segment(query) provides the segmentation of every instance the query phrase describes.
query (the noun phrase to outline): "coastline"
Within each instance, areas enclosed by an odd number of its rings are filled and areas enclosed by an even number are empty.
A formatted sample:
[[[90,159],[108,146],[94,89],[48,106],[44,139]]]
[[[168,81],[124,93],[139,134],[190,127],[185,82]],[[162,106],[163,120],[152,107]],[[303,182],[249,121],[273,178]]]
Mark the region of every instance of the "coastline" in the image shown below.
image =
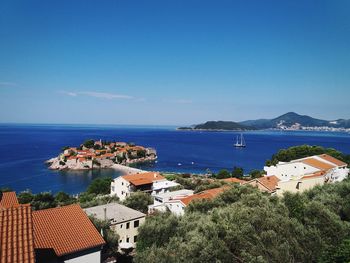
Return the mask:
[[[129,174],[142,173],[146,173],[147,171],[131,167],[119,164],[114,164],[110,167],[113,169],[123,172],[125,172],[125,174]]]

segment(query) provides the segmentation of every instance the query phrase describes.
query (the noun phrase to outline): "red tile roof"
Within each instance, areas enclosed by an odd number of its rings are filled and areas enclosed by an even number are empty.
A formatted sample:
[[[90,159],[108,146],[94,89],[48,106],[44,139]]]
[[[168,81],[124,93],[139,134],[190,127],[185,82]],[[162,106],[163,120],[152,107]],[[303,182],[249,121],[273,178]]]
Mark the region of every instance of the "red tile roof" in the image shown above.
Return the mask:
[[[223,186],[225,187],[216,188],[203,191],[199,193],[182,198],[178,199],[179,200],[186,206],[191,202],[194,200],[208,199],[212,199],[214,198],[229,188],[227,186]]]
[[[259,184],[264,187],[264,188],[270,192],[274,192],[276,190],[278,183],[280,180],[279,178],[273,175],[271,176],[265,176],[251,180],[245,183],[246,184],[251,184],[249,185],[257,186],[257,184]]]
[[[237,178],[231,177],[233,178],[228,178],[222,179],[220,180],[230,183],[237,183],[242,184],[246,182],[247,181],[243,180]]]
[[[16,194],[15,192],[3,192],[1,196],[0,197],[1,199],[0,204],[0,208],[8,208],[19,204],[17,199]]]
[[[335,165],[332,165],[321,161],[311,157],[302,160],[300,161],[306,164],[321,170],[327,170],[331,169],[335,167]]]
[[[35,261],[33,238],[33,228],[32,223],[31,210],[30,205],[23,205],[15,204],[9,208],[0,208],[0,248],[1,246],[0,255],[0,263],[16,263],[20,262],[27,263],[34,263]]]
[[[347,164],[346,163],[339,160],[327,154],[321,154],[323,155],[319,155],[319,157],[338,166],[347,166]]]
[[[36,249],[41,249],[50,248],[54,250],[57,256],[61,256],[88,249],[104,245],[105,243],[103,239],[92,223],[79,205],[74,204],[66,206],[36,211],[32,212],[34,231],[34,244]]]
[[[303,176],[301,179],[310,179],[319,177],[323,177],[325,173],[324,171],[319,171],[321,172],[318,172],[311,174]]]
[[[122,176],[122,178],[128,181],[132,184],[136,186],[142,185],[154,183],[152,182],[160,180],[166,179],[158,173],[156,172],[146,172],[148,173],[143,173],[127,175]]]

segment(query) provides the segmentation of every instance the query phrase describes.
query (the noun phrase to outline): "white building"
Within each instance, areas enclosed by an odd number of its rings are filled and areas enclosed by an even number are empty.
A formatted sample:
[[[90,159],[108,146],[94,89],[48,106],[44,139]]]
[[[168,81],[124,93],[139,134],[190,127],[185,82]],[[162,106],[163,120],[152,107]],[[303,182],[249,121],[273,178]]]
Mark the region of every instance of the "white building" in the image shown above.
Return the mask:
[[[170,210],[170,212],[178,216],[180,216],[184,214],[185,213],[185,209],[191,202],[195,200],[212,199],[216,197],[223,192],[228,189],[230,188],[226,186],[223,186],[223,187],[206,190],[198,193],[197,194],[189,195],[185,197],[181,197],[177,199],[174,198],[164,202],[165,206]]]
[[[192,190],[183,189],[181,190],[163,193],[158,194],[154,196],[154,204],[148,206],[148,213],[152,213],[156,211],[160,211],[165,212],[167,209],[167,205],[169,205],[169,201],[172,200],[180,199],[188,196],[193,195],[194,191]]]
[[[169,181],[167,180],[157,172],[145,172],[147,173],[142,173],[127,175],[122,176],[115,178],[111,184],[111,196],[115,195],[119,197],[120,200],[123,200],[133,192],[140,191],[146,192],[153,195],[166,192],[171,188],[178,185],[180,185],[175,182]]]
[[[111,224],[111,228],[119,235],[119,248],[124,249],[134,248],[136,244],[137,240],[138,231],[138,227],[144,223],[145,219],[145,214],[117,203],[111,203],[103,205],[97,206],[84,209],[85,213],[90,216],[93,216],[101,220],[109,220]]]
[[[349,175],[349,168],[347,168],[347,164],[337,159],[326,154],[322,154],[303,158],[286,162],[279,162],[277,165],[268,167],[267,166],[263,167],[267,174],[265,177],[274,176],[280,180],[276,184],[275,191],[277,195],[281,195],[285,192],[302,192],[312,188],[317,185],[322,185],[325,183],[330,183],[344,180]]]
[[[314,174],[320,172],[324,172],[326,179],[333,182],[336,181],[342,181],[347,177],[349,173],[349,169],[347,168],[347,164],[337,159],[326,154],[323,154],[299,159],[288,162],[280,162],[274,166],[265,166],[264,169],[268,175],[266,176],[274,175],[282,181],[287,181],[292,179],[296,180],[304,176]]]

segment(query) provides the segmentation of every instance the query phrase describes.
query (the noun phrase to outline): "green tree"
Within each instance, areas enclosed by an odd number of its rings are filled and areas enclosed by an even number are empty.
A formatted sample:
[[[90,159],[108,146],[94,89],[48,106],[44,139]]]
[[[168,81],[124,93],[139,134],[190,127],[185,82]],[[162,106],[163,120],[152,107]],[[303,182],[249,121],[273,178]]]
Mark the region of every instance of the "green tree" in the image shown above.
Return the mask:
[[[92,148],[93,147],[95,142],[93,141],[95,140],[90,139],[88,140],[87,140],[82,144],[87,148]]]
[[[232,173],[232,177],[239,178],[239,179],[243,178],[244,173],[243,168],[237,167],[235,166],[233,169]]]
[[[133,193],[126,198],[123,203],[126,206],[139,211],[143,213],[147,213],[148,209],[148,205],[153,204],[153,199],[149,194],[142,192],[138,192],[140,191]]]
[[[87,189],[87,193],[90,194],[97,194],[95,195],[102,194],[109,194],[110,192],[110,188],[111,182],[114,180],[110,177],[98,177],[91,182]]]
[[[263,176],[264,175],[264,171],[253,169],[255,170],[252,170],[249,174],[252,179],[258,178]]]
[[[217,173],[215,177],[218,179],[230,178],[231,176],[228,170],[224,169],[221,170]]]
[[[66,205],[71,204],[77,202],[77,200],[73,197],[62,191],[58,192],[55,196],[55,201],[57,204],[63,206],[61,205]]]
[[[109,220],[100,220],[92,216],[88,217],[94,225],[100,234],[101,232],[106,243],[107,244],[103,246],[102,254],[102,258],[105,259],[112,256],[116,257],[118,252],[118,245],[119,235],[116,233],[111,229],[111,224]]]
[[[31,205],[34,210],[38,210],[56,207],[57,205],[57,204],[53,195],[49,192],[43,192],[35,195],[31,203]]]
[[[27,191],[26,191],[19,193],[17,196],[17,198],[20,204],[27,204],[32,202],[34,198],[34,196],[31,192]]]

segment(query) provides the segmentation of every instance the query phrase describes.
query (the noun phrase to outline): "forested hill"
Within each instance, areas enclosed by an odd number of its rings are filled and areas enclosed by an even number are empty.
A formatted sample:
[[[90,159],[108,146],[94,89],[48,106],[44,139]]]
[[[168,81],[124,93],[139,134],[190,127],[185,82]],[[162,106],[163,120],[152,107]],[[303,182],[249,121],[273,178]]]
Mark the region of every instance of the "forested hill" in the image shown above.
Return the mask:
[[[195,125],[192,127],[181,127],[178,129],[191,130],[237,130],[243,131],[248,130],[256,130],[254,129],[256,128],[245,125],[240,124],[236,122],[228,121],[208,121],[202,124]]]
[[[288,126],[288,127],[293,125],[297,123],[302,126],[315,127],[320,127],[327,126],[325,127],[346,128],[350,128],[350,120],[340,119],[331,121],[318,119],[305,115],[300,115],[294,112],[289,112],[273,119],[266,119],[250,120],[239,122],[239,124],[243,125],[252,126],[258,129],[276,128],[280,125]]]

